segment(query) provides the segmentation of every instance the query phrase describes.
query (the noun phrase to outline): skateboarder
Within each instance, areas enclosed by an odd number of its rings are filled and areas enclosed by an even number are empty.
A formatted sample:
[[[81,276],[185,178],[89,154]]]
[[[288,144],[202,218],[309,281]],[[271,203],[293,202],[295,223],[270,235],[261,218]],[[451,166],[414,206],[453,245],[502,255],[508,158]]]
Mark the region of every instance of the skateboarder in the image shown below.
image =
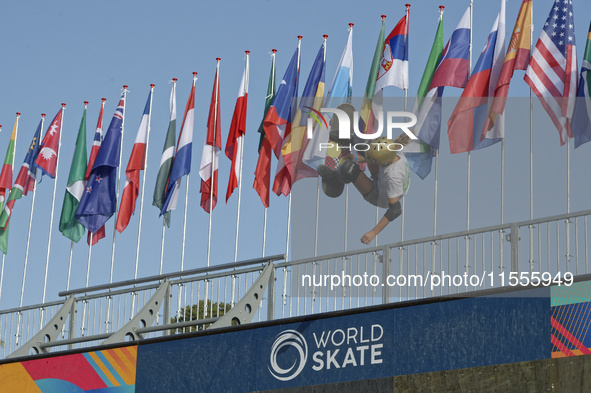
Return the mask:
[[[402,212],[400,200],[407,193],[410,182],[410,173],[408,163],[403,153],[395,151],[397,147],[406,145],[409,141],[408,137],[403,134],[394,141],[381,137],[369,143],[369,149],[365,153],[365,158],[361,155],[354,155],[345,150],[340,150],[339,154],[328,152],[325,164],[318,167],[318,172],[322,179],[323,190],[327,196],[335,198],[341,195],[345,184],[352,183],[363,196],[365,200],[373,205],[387,209],[383,217],[373,229],[363,235],[361,241],[365,244],[369,244],[388,224],[399,216]],[[338,141],[338,126],[331,121],[331,130],[330,135],[331,141]],[[370,179],[360,168],[359,163],[367,162],[371,177]],[[343,104],[351,107],[338,107],[350,113],[350,118],[353,119],[352,113],[353,107],[348,104]]]

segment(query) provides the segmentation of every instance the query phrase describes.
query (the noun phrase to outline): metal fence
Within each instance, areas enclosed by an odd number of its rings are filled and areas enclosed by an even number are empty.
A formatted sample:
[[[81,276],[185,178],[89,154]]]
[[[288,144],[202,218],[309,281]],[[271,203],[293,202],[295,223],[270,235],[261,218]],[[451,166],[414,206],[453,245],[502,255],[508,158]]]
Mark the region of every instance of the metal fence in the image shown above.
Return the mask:
[[[294,261],[282,261],[282,255],[217,266],[62,292],[63,301],[0,311],[1,354],[4,359],[16,350],[22,350],[30,340],[36,341],[36,347],[24,354],[33,354],[39,351],[51,351],[94,346],[112,339],[115,332],[128,329],[130,323],[142,316],[126,339],[146,338],[204,329],[228,313],[239,312],[240,299],[244,298],[268,264],[273,264],[265,296],[255,297],[258,304],[247,304],[247,313],[252,313],[255,321],[298,316],[477,290],[526,283],[536,277],[540,286],[564,278],[589,273],[588,242],[588,220],[591,210],[580,212],[412,240],[371,248]]]

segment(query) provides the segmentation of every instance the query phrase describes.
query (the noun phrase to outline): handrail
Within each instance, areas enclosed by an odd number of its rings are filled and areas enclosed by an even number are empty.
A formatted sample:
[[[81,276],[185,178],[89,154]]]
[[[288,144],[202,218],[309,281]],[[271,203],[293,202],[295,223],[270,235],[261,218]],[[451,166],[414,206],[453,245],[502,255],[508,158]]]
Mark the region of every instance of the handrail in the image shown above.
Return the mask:
[[[131,286],[143,283],[167,279],[175,277],[187,276],[234,268],[257,264],[262,264],[275,261],[280,260],[285,258],[284,254],[277,254],[268,257],[256,258],[234,263],[229,263],[208,267],[200,268],[157,275],[131,280],[126,280],[109,284],[99,285],[95,286],[64,291],[57,293],[61,298],[72,294],[86,293],[125,286]]]

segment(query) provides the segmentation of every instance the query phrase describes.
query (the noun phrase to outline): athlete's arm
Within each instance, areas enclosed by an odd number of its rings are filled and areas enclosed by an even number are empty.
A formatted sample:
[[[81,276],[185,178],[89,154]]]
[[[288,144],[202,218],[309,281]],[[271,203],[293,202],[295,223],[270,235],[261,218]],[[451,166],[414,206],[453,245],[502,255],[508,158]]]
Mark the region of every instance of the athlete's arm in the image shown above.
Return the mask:
[[[365,244],[370,244],[377,235],[393,220],[400,215],[399,211],[399,197],[394,198],[389,198],[389,203],[390,207],[374,228],[370,231],[363,235],[361,242]],[[397,206],[397,208],[392,206]]]

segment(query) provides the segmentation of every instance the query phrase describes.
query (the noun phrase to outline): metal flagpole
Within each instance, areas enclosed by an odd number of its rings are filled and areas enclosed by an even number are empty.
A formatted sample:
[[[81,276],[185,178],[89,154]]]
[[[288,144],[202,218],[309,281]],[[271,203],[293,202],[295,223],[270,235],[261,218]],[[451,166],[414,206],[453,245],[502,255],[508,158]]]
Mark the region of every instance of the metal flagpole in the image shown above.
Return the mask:
[[[348,221],[349,199],[349,184],[345,184],[345,226],[344,230],[345,234],[344,247],[344,251],[348,251]],[[349,32],[353,29],[354,23],[349,23]],[[318,187],[318,195],[320,191],[321,182],[319,182]],[[349,95],[347,102],[350,103],[351,99]]]
[[[318,244],[319,217],[319,204],[321,183],[321,179],[318,175],[317,182],[316,204],[315,221],[315,231],[314,254],[315,258],[317,256]],[[345,252],[347,249],[347,227],[348,207],[346,203],[345,212],[345,237],[344,242]],[[323,35],[324,40],[323,47],[324,52],[323,53],[323,61],[326,62],[326,51],[327,35]],[[316,265],[314,262],[314,275],[315,273]]]
[[[286,240],[286,244],[285,261],[289,260],[289,248],[290,234],[291,218],[292,198],[292,194],[291,189],[288,198],[288,208],[287,223]],[[301,57],[301,41],[304,36],[298,35],[298,47],[297,70],[297,75],[299,76],[300,63]],[[298,81],[295,82],[298,83]],[[288,120],[291,121],[291,119]]]
[[[208,244],[207,253],[207,267],[210,266],[211,244],[212,221],[213,205],[213,191],[216,184],[215,177],[216,134],[218,118],[217,108],[219,99],[218,95],[219,81],[219,74],[220,58],[216,58],[217,63],[216,68],[215,92],[214,113],[214,128],[213,132],[211,164],[210,191],[209,216]]]
[[[118,200],[119,196],[122,153],[123,137],[124,131],[125,111],[126,103],[127,85],[123,85],[123,93],[124,95],[123,112],[121,130],[120,150],[118,170],[117,181],[116,196],[116,200]],[[114,228],[112,244],[112,250],[110,272],[110,276],[109,283],[112,283],[113,279],[114,263],[115,254],[116,228],[116,220],[112,220],[114,221]],[[110,294],[107,298],[107,317],[105,322],[106,324],[106,332],[108,332],[108,326],[110,319],[110,313],[111,297]],[[117,204],[115,204],[115,209],[114,216],[118,215],[117,214]],[[90,259],[90,249],[89,251],[89,261]]]
[[[402,198],[402,203],[401,226],[401,241],[404,241],[405,213],[405,198]],[[406,4],[406,29],[405,33],[406,39],[408,39],[409,27],[409,12],[410,4]],[[408,88],[407,88],[405,89],[404,90],[404,110],[406,113],[407,109],[408,93]],[[402,255],[402,248],[401,250],[401,257]]]
[[[533,191],[534,193],[533,186],[533,91],[530,86],[530,220],[533,220]],[[533,271],[533,225],[529,225],[529,234],[530,262],[530,272]],[[530,45],[530,58],[533,52],[533,32],[534,28],[533,19],[533,1],[531,8]]]
[[[150,98],[150,105],[147,123],[147,127],[146,144],[144,156],[144,168],[142,178],[142,186],[140,204],[139,217],[138,232],[136,252],[136,257],[134,275],[134,279],[138,279],[137,278],[139,259],[140,244],[142,224],[143,208],[144,200],[145,182],[147,166],[148,149],[149,143],[149,138],[151,127],[151,120],[153,97],[154,84],[150,84],[151,89]],[[133,315],[133,309],[131,314]]]
[[[163,270],[164,245],[166,224],[165,226],[166,221],[164,217],[163,218],[162,238],[161,241],[161,253],[160,260],[159,275],[161,275]],[[176,119],[176,83],[178,79],[173,77],[172,81],[173,85],[171,95],[171,100],[173,99],[172,96],[174,93],[174,101],[175,121]],[[173,147],[173,152],[174,150],[174,145]],[[172,102],[171,105],[172,107]]]
[[[189,174],[187,174],[186,188],[185,197],[184,216],[183,221],[183,228],[181,258],[181,271],[185,270],[184,269],[185,244],[186,242],[186,233],[187,211],[188,205],[189,183]],[[193,85],[194,87],[197,79],[197,72],[193,72]],[[179,293],[179,300],[180,298],[180,291]],[[179,292],[181,287],[179,286]]]
[[[87,267],[86,282],[85,287],[88,287],[90,270],[91,259],[93,240],[93,233],[89,231],[90,235],[88,256]],[[100,114],[104,114],[104,107],[106,100],[106,98],[102,98],[101,111],[100,109],[99,115],[99,118],[97,122],[97,129],[99,123],[102,131],[102,129],[103,120],[100,116]],[[94,145],[94,140],[93,143]]]
[[[73,247],[74,243],[75,242],[71,241],[69,257],[68,269],[67,278],[66,290],[69,290],[71,274],[71,270],[73,254]],[[85,107],[85,111],[86,111],[88,103],[88,101],[84,101]]]
[[[471,153],[469,150],[467,153],[467,213],[466,230],[470,230],[470,202],[471,180]],[[469,52],[469,69],[468,71],[470,77],[472,73],[472,69],[473,37],[473,0],[470,0],[470,29]],[[465,253],[465,272],[468,273],[469,267],[469,236],[465,235]]]
[[[244,134],[240,139],[240,157],[239,168],[238,191],[237,214],[236,228],[235,245],[235,249],[234,262],[237,262],[238,248],[239,223],[240,215],[241,199],[242,179],[243,163],[244,141]],[[249,78],[249,55],[250,51],[247,49],[245,57],[245,66],[247,71],[245,74],[245,92],[248,92]]]
[[[29,248],[30,242],[30,236],[32,225],[32,221],[34,210],[36,190],[36,186],[37,182],[35,181],[34,183],[31,208],[29,223],[25,255],[25,259],[24,266],[20,300],[19,307],[22,307],[23,303],[24,291],[28,261]],[[42,114],[41,127],[42,131],[44,126],[43,127],[44,122],[45,114]],[[18,331],[17,333],[17,340],[18,338]],[[34,172],[37,172],[36,168]]]
[[[55,198],[57,186],[58,177],[59,161],[59,149],[61,146],[61,140],[63,132],[63,125],[64,111],[66,104],[62,102],[60,132],[58,140],[58,153],[56,159],[55,177],[53,187],[53,191],[51,209],[50,222],[48,240],[47,252],[45,270],[42,303],[45,303],[46,295],[46,291],[48,271],[51,243],[54,213],[55,202]],[[40,330],[43,325],[43,320],[44,308],[41,308],[40,321]]]
[[[123,115],[121,129],[120,150],[118,170],[117,180],[116,197],[117,201],[119,197],[120,185],[121,165],[124,128],[125,115]],[[112,246],[112,250],[110,272],[110,276],[109,283],[112,283],[113,279],[114,262],[115,254],[116,227],[116,220],[112,220],[114,221],[114,228]],[[126,100],[127,89],[128,85],[123,85],[124,101],[123,113],[125,114]],[[116,203],[115,211],[114,215],[117,216],[117,205]]]
[[[262,256],[265,257],[266,241],[267,223],[268,209],[269,208],[265,207],[264,212],[263,236],[262,249]],[[273,90],[274,90],[275,84],[275,58],[277,50],[276,49],[272,49],[272,55],[271,53],[272,63],[272,70],[271,74]],[[273,97],[274,95],[274,91],[271,93]]]

